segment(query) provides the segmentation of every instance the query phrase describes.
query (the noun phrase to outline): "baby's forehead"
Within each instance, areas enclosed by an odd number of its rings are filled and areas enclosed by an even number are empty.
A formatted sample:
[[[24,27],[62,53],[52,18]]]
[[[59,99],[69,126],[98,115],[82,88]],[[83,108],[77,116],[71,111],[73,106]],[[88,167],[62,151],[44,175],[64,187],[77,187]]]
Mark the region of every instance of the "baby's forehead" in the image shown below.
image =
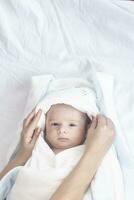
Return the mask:
[[[84,119],[85,121],[86,117],[86,114],[80,111],[69,105],[63,104],[55,104],[54,106],[53,104],[47,113],[46,117],[47,116],[48,117],[49,115],[49,118],[57,118],[59,115],[59,119],[60,117],[65,118],[67,118],[69,120],[73,120],[71,121],[76,120],[74,121],[78,120],[82,120]]]

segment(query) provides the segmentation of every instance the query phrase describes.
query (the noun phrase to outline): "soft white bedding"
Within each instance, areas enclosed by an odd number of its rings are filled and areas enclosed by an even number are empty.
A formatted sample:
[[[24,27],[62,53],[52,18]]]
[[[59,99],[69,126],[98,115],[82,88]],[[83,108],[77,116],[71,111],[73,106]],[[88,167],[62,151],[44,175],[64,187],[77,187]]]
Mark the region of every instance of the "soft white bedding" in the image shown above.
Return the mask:
[[[103,71],[108,73],[114,75],[116,79],[114,92],[115,98],[115,108],[117,112],[118,118],[122,127],[122,133],[126,139],[132,160],[134,156],[134,125],[133,121],[134,115],[134,92],[133,88],[134,80],[134,60],[133,56],[134,46],[134,18],[133,1],[93,0],[58,0],[54,1],[46,0],[29,0],[25,1],[21,0],[1,0],[0,3],[0,104],[0,142],[0,170],[6,162],[6,155],[8,151],[10,143],[14,140],[14,136],[23,112],[29,88],[29,81],[31,76],[43,74],[47,72],[56,72],[61,76],[80,74],[84,77],[87,73],[78,68],[72,68],[71,72],[64,66],[57,64],[57,59],[61,60],[70,57],[75,57],[88,58],[99,71]],[[132,166],[128,164],[127,159],[123,167],[127,189],[127,200],[130,200],[134,194],[133,188],[134,182],[134,170]]]
[[[93,71],[89,62],[87,61],[79,63],[77,59],[77,62],[69,62],[68,67],[78,65],[85,71],[88,65],[87,76],[89,80],[74,77],[62,78],[59,79],[55,76],[49,75],[33,76],[31,82],[31,86],[27,102],[25,109],[24,116],[37,104],[36,110],[41,108],[45,114],[49,109],[51,105],[58,103],[63,103],[71,105],[77,109],[87,113],[89,117],[99,112],[102,114],[106,115],[112,119],[115,125],[117,134],[115,147],[112,146],[104,158],[89,188],[84,196],[84,200],[106,200],[104,199],[113,200],[125,200],[125,186],[121,167],[123,162],[126,161],[126,157],[128,156],[128,164],[130,161],[129,154],[127,154],[127,147],[124,143],[124,137],[121,135],[120,128],[114,107],[113,89],[114,81],[113,76],[98,72]],[[15,184],[9,195],[9,199],[23,199],[27,200],[34,199],[50,199],[50,197],[61,182],[61,177],[64,178],[76,164],[84,149],[84,145],[72,148],[55,155],[41,136],[40,137],[34,149],[31,157],[17,177]],[[37,125],[44,129],[45,124],[45,117],[43,113]],[[15,136],[17,141],[17,136],[20,131],[20,127]],[[37,184],[40,190],[35,190]],[[14,140],[13,147],[17,144]],[[9,152],[13,152],[13,151],[12,147]],[[40,176],[35,175],[37,172]],[[48,180],[48,173],[49,175],[49,183]],[[34,184],[31,185],[29,181]],[[105,180],[104,184],[101,183]],[[120,149],[120,143],[122,147]],[[43,183],[40,183],[42,179]],[[67,62],[65,62],[66,66]]]

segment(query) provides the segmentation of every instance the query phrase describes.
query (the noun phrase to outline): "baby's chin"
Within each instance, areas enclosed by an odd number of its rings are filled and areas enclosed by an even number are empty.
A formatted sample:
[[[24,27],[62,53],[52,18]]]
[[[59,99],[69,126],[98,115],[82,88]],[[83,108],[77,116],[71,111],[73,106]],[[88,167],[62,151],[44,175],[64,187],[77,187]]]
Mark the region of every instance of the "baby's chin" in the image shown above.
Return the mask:
[[[52,147],[52,149],[55,154],[59,153],[63,151],[74,147],[72,144],[72,146],[70,145],[71,146],[67,145],[58,145],[54,147]]]
[[[65,139],[61,138],[62,139],[58,139],[58,142],[57,140],[55,146],[58,148],[66,148],[64,149],[69,148],[70,148],[74,146],[75,146],[69,139]]]
[[[55,141],[50,141],[46,138],[48,137],[46,137],[44,138],[47,143],[53,151],[57,153],[58,152],[60,152],[67,149],[72,148],[76,146],[78,146],[84,144],[84,141],[86,140],[82,140],[82,141],[78,143],[79,142],[75,142],[67,138],[60,138]]]
[[[73,147],[74,146],[70,140],[68,139],[59,139],[56,141],[51,141],[46,137],[44,138],[46,142],[49,146],[51,149],[62,149],[62,150]]]
[[[61,140],[57,142],[57,143],[53,145],[53,148],[58,149],[64,150],[67,149],[72,148],[76,146],[78,146],[84,144],[84,141],[83,141],[79,143],[73,143],[72,141],[66,140]]]

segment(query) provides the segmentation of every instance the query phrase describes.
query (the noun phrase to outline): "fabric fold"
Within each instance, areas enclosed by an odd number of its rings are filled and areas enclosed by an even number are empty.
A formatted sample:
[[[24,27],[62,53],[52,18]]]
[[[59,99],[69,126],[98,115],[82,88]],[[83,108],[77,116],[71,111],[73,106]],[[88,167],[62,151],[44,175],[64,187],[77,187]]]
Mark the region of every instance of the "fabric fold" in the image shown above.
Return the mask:
[[[28,200],[41,199],[45,198],[46,200],[50,198],[50,197],[59,185],[72,169],[78,162],[82,155],[84,151],[84,146],[85,144],[65,150],[55,155],[54,154],[47,143],[45,141],[42,134],[39,138],[34,150],[32,156],[19,174],[16,182],[11,193],[9,200],[15,200],[14,196],[21,200],[21,195],[23,192],[23,199]],[[83,84],[80,88],[79,80],[82,84],[82,79],[76,79],[78,78],[69,79],[65,81],[65,79],[57,79],[53,77],[43,97],[36,107],[36,112],[40,107],[43,111],[43,113],[38,126],[45,127],[45,115],[50,108],[52,104],[62,103],[70,105],[82,112],[87,113],[90,118],[101,112],[98,106],[98,100],[96,95],[96,91],[93,90],[93,87],[90,87],[90,82],[83,80]],[[84,200],[124,200],[124,188],[122,172],[120,166],[114,147],[113,145],[106,154],[93,180],[84,197]],[[31,181],[31,186],[27,185],[28,176]],[[40,187],[40,190],[35,190],[37,183]],[[72,81],[72,87],[70,87],[70,82]],[[75,79],[75,87],[73,84],[74,79]],[[45,190],[42,186],[43,183],[45,186]],[[24,192],[28,194],[24,196]]]

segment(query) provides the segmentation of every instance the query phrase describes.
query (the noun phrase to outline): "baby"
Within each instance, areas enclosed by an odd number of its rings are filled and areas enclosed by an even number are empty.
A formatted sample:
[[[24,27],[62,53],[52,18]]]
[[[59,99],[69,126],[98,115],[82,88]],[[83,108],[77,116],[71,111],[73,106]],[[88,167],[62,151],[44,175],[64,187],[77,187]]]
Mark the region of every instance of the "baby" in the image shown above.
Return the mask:
[[[90,125],[91,121],[85,113],[81,112],[73,107],[69,105],[65,104],[54,104],[56,105],[52,105],[46,115],[46,124],[44,132],[44,137],[46,141],[55,154],[56,154],[64,150],[75,146],[80,145],[85,141],[87,129]]]

